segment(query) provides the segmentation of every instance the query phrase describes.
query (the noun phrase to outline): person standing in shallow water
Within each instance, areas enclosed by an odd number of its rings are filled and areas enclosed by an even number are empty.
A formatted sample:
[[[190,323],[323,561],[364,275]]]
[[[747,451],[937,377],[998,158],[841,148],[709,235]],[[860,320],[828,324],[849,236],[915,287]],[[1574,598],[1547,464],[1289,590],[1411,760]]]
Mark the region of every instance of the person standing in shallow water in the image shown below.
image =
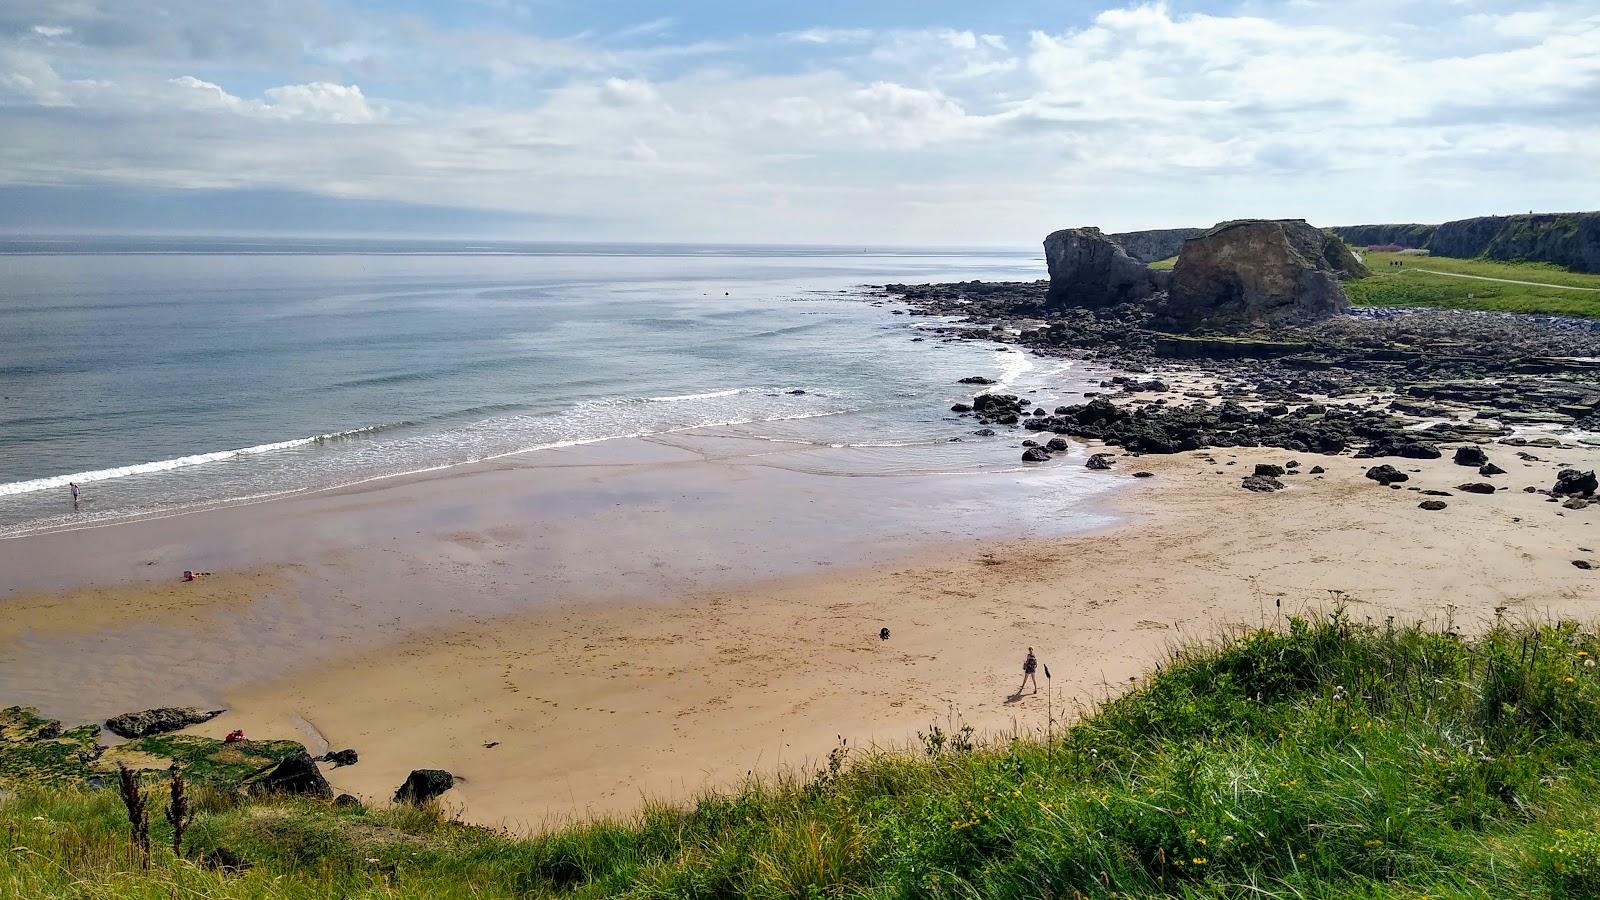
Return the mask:
[[[69,483],[73,505],[76,507],[79,505],[79,486],[74,482]]]
[[[1029,646],[1023,666],[1024,678],[1017,692],[1020,696],[1023,688],[1031,681],[1033,685],[1032,693],[1037,694],[1037,683],[1036,678],[1037,660],[1033,648]]]

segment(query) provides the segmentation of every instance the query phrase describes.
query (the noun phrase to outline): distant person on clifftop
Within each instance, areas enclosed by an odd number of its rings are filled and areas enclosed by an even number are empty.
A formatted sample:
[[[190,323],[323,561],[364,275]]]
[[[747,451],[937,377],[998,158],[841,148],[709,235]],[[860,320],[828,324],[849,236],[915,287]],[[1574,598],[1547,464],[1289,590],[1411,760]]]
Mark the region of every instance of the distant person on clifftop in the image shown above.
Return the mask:
[[[1016,693],[1020,695],[1023,689],[1031,681],[1033,685],[1032,693],[1037,694],[1037,683],[1036,678],[1037,660],[1033,648],[1029,646],[1023,666],[1024,678]]]

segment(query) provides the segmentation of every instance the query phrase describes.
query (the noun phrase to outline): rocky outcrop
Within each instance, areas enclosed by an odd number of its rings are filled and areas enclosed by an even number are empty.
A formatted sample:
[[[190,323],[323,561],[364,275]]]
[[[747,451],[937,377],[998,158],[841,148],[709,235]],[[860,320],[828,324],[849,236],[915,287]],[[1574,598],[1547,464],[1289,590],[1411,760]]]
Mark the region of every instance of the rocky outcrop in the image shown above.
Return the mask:
[[[119,736],[130,739],[180,730],[191,725],[204,723],[221,714],[224,710],[207,711],[194,708],[157,708],[138,712],[121,714],[105,721],[106,727]]]
[[[1426,247],[1433,255],[1465,258],[1480,257],[1501,260],[1528,260],[1554,263],[1575,271],[1600,273],[1600,212],[1533,214],[1502,217],[1483,217],[1444,223],[1435,230]]]
[[[1426,245],[1437,226],[1422,224],[1379,224],[1375,225],[1341,226],[1326,229],[1351,244],[1359,247],[1382,246],[1397,246],[1410,249],[1420,249]]]
[[[1257,324],[1287,324],[1308,322],[1346,311],[1350,307],[1340,284],[1340,270],[1326,257],[1326,235],[1302,220],[1246,220],[1224,223],[1185,243],[1172,275],[1167,302],[1156,312],[1156,325],[1175,330],[1202,328],[1237,330]]]
[[[1129,256],[1146,264],[1168,259],[1178,255],[1185,240],[1204,235],[1206,228],[1177,228],[1116,233],[1108,236],[1120,245]]]
[[[1167,274],[1152,270],[1126,253],[1123,248],[1097,228],[1088,227],[1061,230],[1051,234],[1043,241],[1050,282],[1047,300],[1051,305],[1098,308],[1147,299],[1165,286]]]
[[[1370,225],[1334,227],[1328,230],[1355,246],[1396,245],[1407,248],[1424,249],[1436,256],[1541,261],[1564,266],[1574,271],[1600,273],[1600,212],[1579,212],[1480,217],[1448,222],[1438,225]]]

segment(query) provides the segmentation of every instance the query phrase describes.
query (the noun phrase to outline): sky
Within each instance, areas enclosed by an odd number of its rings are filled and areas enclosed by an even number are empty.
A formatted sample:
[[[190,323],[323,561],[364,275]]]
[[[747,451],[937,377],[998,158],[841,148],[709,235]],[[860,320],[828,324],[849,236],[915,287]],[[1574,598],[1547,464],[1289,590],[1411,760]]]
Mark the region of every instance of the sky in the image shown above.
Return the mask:
[[[1022,247],[1057,228],[1096,225],[1109,230],[1199,226],[1238,217],[1298,217],[1320,225],[1444,220],[1477,215],[1600,208],[1600,0],[1538,4],[1477,0],[1231,0],[1148,2],[889,0],[653,4],[589,0],[0,0],[0,232],[464,236],[527,239]]]

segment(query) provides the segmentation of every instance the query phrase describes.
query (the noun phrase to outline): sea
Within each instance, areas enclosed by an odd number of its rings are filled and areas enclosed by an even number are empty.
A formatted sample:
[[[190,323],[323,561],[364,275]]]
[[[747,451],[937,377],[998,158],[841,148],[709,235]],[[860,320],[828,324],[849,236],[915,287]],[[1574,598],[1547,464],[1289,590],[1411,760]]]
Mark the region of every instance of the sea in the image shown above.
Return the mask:
[[[0,239],[0,538],[276,498],[562,447],[715,427],[777,442],[856,448],[849,465],[894,472],[966,471],[1018,463],[1001,438],[981,439],[948,413],[949,403],[973,394],[958,378],[982,374],[1005,390],[1060,377],[1071,363],[1044,361],[985,342],[943,342],[930,320],[869,302],[868,286],[894,282],[1031,280],[1045,276],[1040,251],[419,241],[100,237]]]

